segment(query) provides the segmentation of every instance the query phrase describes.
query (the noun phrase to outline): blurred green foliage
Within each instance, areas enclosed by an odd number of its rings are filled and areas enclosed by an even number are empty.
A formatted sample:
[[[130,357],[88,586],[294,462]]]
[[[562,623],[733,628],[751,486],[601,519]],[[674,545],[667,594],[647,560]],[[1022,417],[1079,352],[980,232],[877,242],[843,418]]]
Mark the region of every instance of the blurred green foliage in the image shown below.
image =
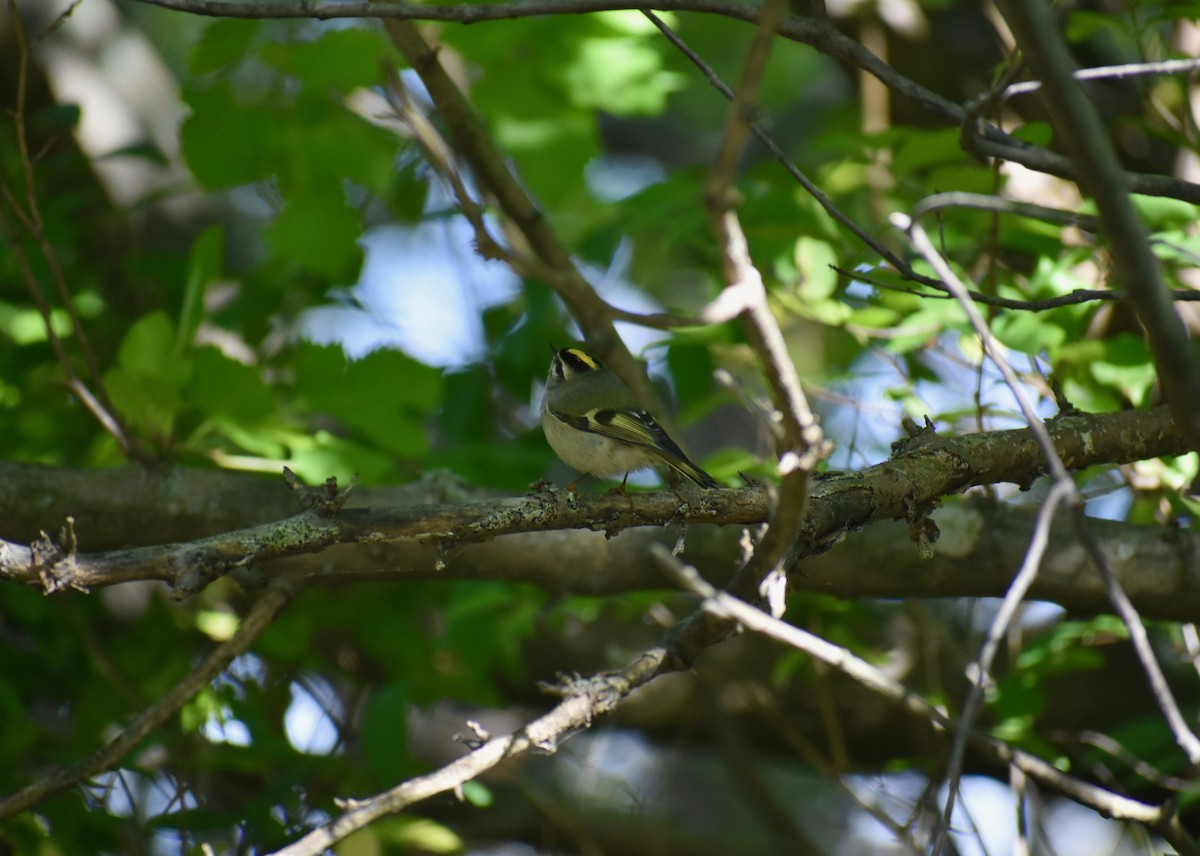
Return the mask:
[[[0,449],[7,459],[77,467],[112,467],[126,458],[70,389],[26,280],[53,306],[49,325],[79,366],[83,348],[55,291],[51,257],[59,265],[112,404],[154,467],[165,462],[276,473],[285,465],[311,484],[358,473],[363,484],[389,486],[444,469],[472,484],[519,492],[543,475],[566,476],[535,428],[536,397],[553,344],[573,341],[571,321],[547,284],[530,277],[513,296],[486,295],[462,310],[478,322],[479,356],[441,367],[388,347],[351,360],[342,347],[304,340],[301,321],[313,307],[354,307],[367,233],[378,226],[452,221],[452,203],[406,131],[396,132],[349,97],[363,87],[379,92],[383,67],[403,64],[375,24],[214,20],[141,9],[121,29],[155,34],[180,90],[179,157],[172,183],[118,204],[96,171],[105,158],[162,166],[172,156],[150,138],[91,159],[69,140],[81,121],[79,108],[39,90],[23,119],[38,161],[29,174],[9,116],[0,125],[0,176],[14,199],[36,198],[48,249],[23,231],[0,251]],[[409,745],[409,714],[445,701],[505,707],[532,685],[531,640],[613,619],[596,601],[553,602],[543,591],[486,583],[366,584],[304,592],[230,671],[107,775],[0,826],[0,850],[21,854],[128,852],[197,852],[199,840],[226,852],[266,852],[328,816],[335,797],[377,792],[429,766]],[[488,130],[578,259],[612,300],[692,312],[716,296],[723,282],[703,206],[705,174],[725,120],[726,104],[640,14],[616,12],[440,28],[439,34]],[[1000,425],[1011,410],[991,369],[976,369],[977,344],[956,304],[899,278],[755,148],[738,179],[741,222],[791,352],[845,457],[881,461],[902,411],[956,426]],[[228,634],[252,595],[226,580],[182,605],[159,596],[57,595],[0,584],[0,792],[8,793],[91,752]],[[962,151],[959,128],[899,124],[865,133],[855,81],[838,62],[795,43],[777,44],[762,87],[762,119],[788,153],[863,230],[906,255],[885,217],[936,191],[1000,192],[1009,179]],[[1073,404],[1091,412],[1143,406],[1154,398],[1155,369],[1143,340],[1118,310],[1089,303],[1036,312],[990,309],[994,332],[1040,391],[1051,372]],[[936,222],[937,239],[954,267],[991,295],[1033,301],[1107,284],[1103,242],[1028,218],[949,209]],[[641,345],[706,467],[734,485],[739,471],[769,474],[763,436],[726,418],[734,398],[712,380],[718,367],[751,399],[766,393],[739,326],[682,329]],[[1088,643],[1113,628],[1101,619],[1057,624],[1031,641],[994,688],[990,712],[995,732],[1049,754],[1057,751],[1038,730],[1050,681],[1102,668],[1105,659]],[[798,599],[793,608],[835,640],[882,662],[898,643],[881,629],[898,612],[888,605]],[[1139,199],[1172,287],[1186,287],[1199,249],[1194,205]],[[408,816],[370,827],[343,852],[459,852],[463,842],[448,824]],[[728,81],[735,81],[753,29],[714,17],[665,17]],[[1152,47],[1164,24],[1133,16],[1072,10],[1067,34],[1115,53]],[[1130,517],[1147,523],[1167,505],[1195,519],[1195,507],[1175,493],[1195,467],[1193,461],[1162,462],[1163,494],[1132,496]],[[804,659],[777,653],[763,670],[773,689],[801,694],[819,677]],[[1175,762],[1160,719],[1123,722],[1130,748],[1142,746],[1167,768]],[[1196,146],[1146,105],[1136,119],[1146,145]],[[333,735],[316,749],[289,732],[288,717],[302,707]],[[1051,144],[1050,124],[1034,111],[1013,118],[1018,139]],[[649,161],[655,177],[622,191],[618,167]],[[659,598],[630,598],[617,620],[634,626]],[[489,785],[474,783],[465,797],[477,807],[492,803]],[[978,637],[954,617],[955,643],[971,649]],[[302,706],[295,701],[302,688],[330,688],[327,696]],[[940,698],[946,689],[931,678],[923,689]],[[589,652],[611,661],[616,644]]]

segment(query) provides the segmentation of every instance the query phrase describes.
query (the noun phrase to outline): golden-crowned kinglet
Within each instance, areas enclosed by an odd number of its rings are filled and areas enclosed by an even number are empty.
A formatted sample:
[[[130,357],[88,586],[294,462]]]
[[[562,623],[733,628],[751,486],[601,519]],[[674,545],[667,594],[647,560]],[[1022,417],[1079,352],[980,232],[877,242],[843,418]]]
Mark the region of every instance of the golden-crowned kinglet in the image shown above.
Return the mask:
[[[614,373],[583,351],[575,348],[557,350],[553,358],[541,406],[541,422],[547,441],[561,460],[582,473],[603,477],[627,476],[632,471],[663,464],[703,488],[720,487],[712,477],[694,464],[648,413],[644,411],[631,391]]]

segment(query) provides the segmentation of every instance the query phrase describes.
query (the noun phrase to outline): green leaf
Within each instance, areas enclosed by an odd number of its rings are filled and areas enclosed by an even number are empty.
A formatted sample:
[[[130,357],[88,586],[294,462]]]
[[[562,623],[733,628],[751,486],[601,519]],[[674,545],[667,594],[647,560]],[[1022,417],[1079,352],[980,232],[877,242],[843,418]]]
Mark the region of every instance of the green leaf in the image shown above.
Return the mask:
[[[508,585],[481,582],[459,590],[445,611],[447,649],[455,653],[459,666],[455,677],[457,683],[451,691],[458,697],[486,704],[492,700],[492,684],[488,677],[499,667],[511,677],[518,678],[524,673],[523,642],[530,633],[542,610],[543,596],[539,593],[521,592]]]
[[[577,49],[581,39],[579,23],[552,16],[528,21],[526,25],[508,31],[508,38],[500,39],[477,28],[460,27],[445,31],[445,38],[462,49],[464,56],[491,70],[474,80],[471,91],[472,100],[484,109],[485,119],[499,145],[516,159],[522,178],[539,200],[552,209],[574,206],[594,208],[582,179],[584,169],[599,151],[596,110],[577,106],[566,87],[567,70],[577,61]],[[587,21],[584,31],[610,32],[605,26]]]
[[[1068,41],[1076,43],[1083,42],[1104,31],[1118,29],[1119,25],[1111,15],[1101,12],[1086,10],[1074,10],[1067,17],[1066,36]]]
[[[363,256],[358,240],[363,230],[361,215],[347,203],[343,192],[334,186],[323,190],[293,195],[267,231],[268,240],[274,252],[283,259],[297,264],[333,282],[352,282],[357,279]]]
[[[224,701],[212,687],[204,687],[189,701],[180,710],[180,728],[189,734],[198,731],[211,721],[216,722],[223,721],[225,709]]]
[[[695,402],[706,396],[714,386],[713,373],[715,366],[710,349],[701,345],[673,341],[667,352],[667,360],[675,386],[677,398],[682,403]]]
[[[939,192],[959,191],[986,194],[994,190],[995,178],[990,168],[972,164],[950,164],[933,167],[924,174],[921,180],[924,185]],[[985,215],[972,213],[979,220]]]
[[[132,325],[122,341],[118,354],[118,365],[131,374],[149,378],[159,378],[176,387],[181,387],[190,375],[190,365],[175,353],[175,331],[165,312],[157,311],[144,316]]]
[[[418,222],[425,209],[430,189],[430,184],[425,175],[420,171],[422,168],[419,161],[411,157],[406,159],[393,173],[391,186],[388,191],[387,196],[394,216],[402,222],[412,224]]]
[[[1053,141],[1053,130],[1049,122],[1028,122],[1013,130],[1012,136],[1032,145],[1047,146]]]
[[[734,448],[726,448],[706,456],[698,463],[717,480],[725,484],[741,484],[739,473],[745,473],[757,476],[765,480],[777,480],[779,471],[773,461],[767,461],[747,450]]]
[[[387,854],[459,854],[467,852],[466,842],[449,827],[429,819],[402,815],[384,818],[357,832],[339,843],[335,849],[336,856],[383,856]]]
[[[668,177],[665,181],[648,186],[643,190],[621,201],[617,209],[619,215],[618,226],[623,234],[646,235],[648,229],[653,237],[645,240],[660,252],[666,247],[676,247],[676,253],[692,244],[700,251],[708,251],[707,240],[709,236],[703,206],[696,204],[696,200],[703,198],[704,174],[697,170],[681,170]]]
[[[1044,351],[1053,359],[1059,347],[1066,339],[1066,331],[1059,325],[1050,322],[1045,315],[1029,312],[1015,311],[1005,313],[997,317],[993,324],[993,330],[999,340],[1008,347],[1025,354],[1036,355]]]
[[[228,417],[244,424],[252,424],[266,419],[275,411],[276,403],[272,392],[263,381],[260,369],[229,358],[216,348],[210,346],[198,349],[193,357],[194,375],[188,390],[188,399],[208,415]]]
[[[195,620],[197,629],[213,640],[219,642],[228,641],[237,631],[241,620],[235,613],[221,610],[202,610],[196,613]]]
[[[471,780],[463,784],[463,796],[466,801],[477,808],[488,808],[494,804],[495,797],[491,789],[481,782],[477,780]]]
[[[347,178],[381,196],[389,193],[396,181],[396,161],[400,142],[394,134],[377,127],[338,104],[334,105],[324,102],[301,114],[301,123],[304,142],[290,168],[305,171],[307,177],[326,176],[332,186]],[[294,176],[288,180],[290,189],[299,183]]]
[[[900,316],[894,310],[881,306],[871,305],[860,309],[853,310],[846,320],[848,324],[867,330],[884,330],[889,331],[897,326]]]
[[[190,344],[203,317],[204,309],[204,298],[208,285],[219,277],[222,269],[224,230],[220,225],[207,228],[195,241],[188,259],[188,273],[181,310],[179,326],[174,351],[180,355]]]
[[[378,30],[361,27],[350,27],[327,32],[314,41],[274,42],[263,46],[262,53],[263,60],[285,74],[293,76],[304,82],[306,86],[319,91],[331,88],[346,92],[360,86],[378,85],[382,82],[384,61],[395,67],[397,60],[395,54]]]
[[[905,175],[935,166],[947,164],[961,163],[960,132],[956,127],[932,131],[917,131],[909,128],[897,141],[893,161],[893,169],[897,175]]]
[[[1063,378],[1062,385],[1065,396],[1070,402],[1084,412],[1093,413],[1114,412],[1127,406],[1127,402],[1113,392],[1111,388],[1097,385],[1094,381],[1090,382],[1072,376]]]
[[[205,28],[200,38],[188,55],[188,68],[193,75],[202,75],[234,65],[246,58],[254,40],[262,28],[262,21],[238,19],[222,19],[214,22]]]
[[[564,84],[573,104],[583,108],[604,110],[617,115],[654,115],[663,111],[669,94],[683,87],[683,75],[662,69],[662,59],[654,43],[639,38],[625,37],[598,37],[580,40],[574,61],[564,69]]]
[[[1104,342],[1104,357],[1088,364],[1091,372],[1097,381],[1114,387],[1126,396],[1135,407],[1141,407],[1148,398],[1156,379],[1156,370],[1147,346],[1140,336],[1124,333]]]
[[[190,373],[190,365],[176,357],[168,356],[155,363],[129,365],[124,362],[105,374],[105,388],[117,409],[136,427],[156,438],[167,438],[173,433],[174,419],[182,407],[181,389]]]
[[[413,761],[407,749],[407,721],[410,705],[409,694],[403,685],[393,683],[377,689],[367,702],[363,711],[360,735],[364,760],[379,782],[391,783],[403,778],[412,767]]]
[[[493,403],[494,380],[484,367],[476,365],[459,371],[448,373],[443,377],[444,398],[439,417],[439,433],[450,447],[471,443],[483,443],[491,438],[494,424]]]
[[[101,160],[106,161],[119,158],[136,158],[144,160],[157,166],[166,167],[170,165],[170,160],[158,145],[148,140],[143,140],[113,150],[106,153]]]
[[[266,177],[273,159],[277,121],[273,115],[273,108],[261,103],[240,103],[236,97],[231,83],[221,82],[208,87],[192,89],[184,93],[192,112],[181,125],[180,139],[183,156],[196,179],[204,186],[210,188],[229,187],[253,182]]]
[[[326,413],[347,426],[352,426],[382,448],[390,450],[410,460],[420,459],[429,448],[424,420],[438,404],[442,389],[440,373],[396,350],[380,349],[357,361],[348,361],[340,347],[306,344],[301,350],[296,365],[297,389],[316,411]]]
[[[256,641],[255,650],[260,651],[262,655],[286,663],[298,663],[303,661],[305,657],[313,648],[313,616],[310,610],[295,609],[284,612],[269,624]]]
[[[1175,228],[1190,229],[1200,220],[1200,207],[1180,200],[1138,195],[1132,195],[1131,200],[1150,228],[1155,231]]]
[[[363,485],[371,485],[396,482],[399,478],[395,457],[390,454],[385,454],[370,446],[358,441],[340,437],[328,431],[321,430],[311,434],[294,437],[289,447],[288,466],[306,483],[319,483],[334,475],[344,482],[357,472]]]
[[[828,298],[835,292],[839,276],[831,267],[838,262],[836,252],[830,243],[802,236],[796,243],[794,250],[794,261],[800,277],[799,294],[805,300],[820,300]]]
[[[535,380],[544,380],[550,363],[551,347],[565,347],[568,338],[563,328],[563,315],[561,306],[548,288],[529,288],[521,301],[511,307],[497,306],[484,313],[484,322],[490,342],[498,344],[493,363],[498,384],[511,395],[523,398],[528,397]]]

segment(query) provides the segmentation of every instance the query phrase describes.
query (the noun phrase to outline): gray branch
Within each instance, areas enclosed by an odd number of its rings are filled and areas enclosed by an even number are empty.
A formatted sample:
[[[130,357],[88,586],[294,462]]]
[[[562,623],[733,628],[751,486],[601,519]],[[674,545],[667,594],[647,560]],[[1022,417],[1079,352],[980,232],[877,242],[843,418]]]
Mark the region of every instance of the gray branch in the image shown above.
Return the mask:
[[[457,488],[430,482],[399,489],[359,492],[354,499],[372,508],[348,508],[331,520],[307,512],[275,523],[262,522],[262,516],[283,516],[293,501],[289,489],[248,476],[179,470],[151,476],[135,468],[88,473],[0,462],[0,539],[0,579],[46,587],[95,587],[133,580],[163,580],[184,594],[233,569],[322,580],[483,579],[533,583],[557,594],[610,594],[662,586],[662,580],[644,557],[647,542],[675,537],[665,526],[689,521],[686,558],[717,582],[727,580],[737,558],[737,538],[743,526],[766,519],[766,498],[759,488],[718,491],[683,508],[673,493],[581,496],[574,502],[561,493],[446,503]],[[1023,512],[949,509],[933,516],[946,535],[929,561],[908,545],[908,516],[972,485],[1010,482],[1030,486],[1041,474],[1040,455],[1028,431],[1014,430],[964,436],[919,438],[910,451],[861,472],[822,478],[815,483],[792,585],[845,596],[978,596],[1002,594],[1018,564],[1031,523]],[[1094,527],[1131,597],[1145,615],[1166,618],[1194,616],[1200,607],[1192,536],[1166,529],[1141,529],[1097,521]],[[1059,419],[1048,425],[1063,460],[1073,469],[1174,454],[1186,445],[1165,408]],[[1056,529],[1047,565],[1031,595],[1092,613],[1107,608],[1103,588],[1072,549],[1071,535]],[[41,546],[42,565],[35,564],[28,531],[55,531],[68,514],[74,518],[81,552],[50,558],[49,546]],[[826,561],[819,558],[850,532],[870,526]],[[144,542],[158,533],[181,540],[157,547]],[[240,508],[245,516],[232,520],[227,511]],[[104,549],[113,542],[143,546]],[[184,484],[194,488],[188,496],[177,493]]]

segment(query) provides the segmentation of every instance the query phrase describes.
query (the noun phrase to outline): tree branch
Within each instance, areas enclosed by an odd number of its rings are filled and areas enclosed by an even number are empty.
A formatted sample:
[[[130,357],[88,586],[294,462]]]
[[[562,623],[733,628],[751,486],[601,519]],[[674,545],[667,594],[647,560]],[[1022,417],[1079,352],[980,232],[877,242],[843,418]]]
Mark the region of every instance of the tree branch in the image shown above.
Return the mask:
[[[47,338],[67,378],[67,384],[102,426],[114,439],[128,458],[145,459],[145,453],[136,437],[130,434],[109,397],[88,335],[77,310],[56,251],[47,234],[36,192],[34,157],[30,152],[26,124],[26,105],[29,69],[29,53],[20,12],[16,0],[8,0],[18,53],[17,64],[16,103],[12,113],[20,167],[25,188],[23,205],[11,187],[2,165],[0,165],[0,203],[6,203],[23,230],[35,243],[68,318],[88,375],[95,389],[94,393],[83,380],[52,322],[51,310],[24,249],[20,232],[6,217],[0,204],[0,234],[12,247],[17,266],[30,297],[42,317]],[[73,12],[77,4],[72,4],[60,13],[38,40],[62,24]]]
[[[760,3],[726,0],[530,0],[490,4],[428,5],[388,2],[343,2],[336,0],[291,3],[226,0],[136,0],[142,3],[182,12],[217,17],[297,19],[377,18],[396,21],[445,21],[467,24],[485,21],[618,10],[691,12],[714,14],[754,24],[760,17]],[[839,32],[827,19],[785,15],[776,31],[781,37],[804,44],[873,75],[890,88],[953,125],[961,125],[968,117],[966,109],[905,77],[853,39]],[[970,148],[978,154],[1019,163],[1035,171],[1075,180],[1077,171],[1071,159],[1016,139],[990,123],[980,126]],[[1164,176],[1122,172],[1119,179],[1131,192],[1179,199],[1200,205],[1200,185]]]
[[[827,450],[822,440],[822,433],[808,405],[777,321],[769,308],[763,278],[752,262],[747,242],[736,213],[737,195],[732,187],[752,125],[758,91],[783,10],[782,0],[766,0],[747,56],[739,85],[729,105],[721,147],[710,169],[705,186],[705,206],[716,243],[728,295],[743,305],[740,317],[749,342],[763,368],[778,419],[772,422],[780,487],[771,504],[768,524],[749,559],[741,566],[729,586],[741,596],[754,599],[766,587],[780,592],[786,589],[786,580],[780,577],[782,560],[797,540],[808,503],[811,475]],[[679,649],[706,647],[718,638],[722,630],[699,611],[678,627],[672,638]],[[767,586],[768,575],[774,575],[782,585]]]
[[[679,564],[665,551],[659,551],[659,561],[674,568],[676,579],[684,586],[705,598],[703,609],[784,643],[845,674],[943,733],[955,723],[931,703],[848,650],[767,614],[761,610],[703,582],[693,570]],[[1148,805],[1065,774],[1053,765],[990,734],[972,729],[967,737],[976,749],[998,761],[1015,766],[1031,778],[1109,817],[1141,823],[1161,833],[1182,852],[1194,853],[1196,849],[1193,838],[1181,828],[1175,807]]]
[[[579,271],[568,250],[532,199],[514,175],[471,105],[441,65],[435,49],[427,42],[414,23],[408,20],[388,19],[384,24],[394,43],[421,78],[441,120],[448,126],[457,149],[472,168],[480,184],[494,196],[501,210],[514,224],[544,266],[542,270],[598,354],[634,392],[638,399],[665,425],[670,425],[658,395],[641,366],[633,357],[617,333],[608,307]]]
[[[1157,701],[1177,742],[1192,763],[1200,762],[1200,739],[1189,729],[1163,675],[1139,616],[1121,588],[1089,531],[1083,512],[1083,500],[1020,382],[964,284],[937,251],[921,226],[898,213],[892,219],[905,228],[918,251],[925,257],[965,311],[988,356],[998,368],[1033,432],[1052,479],[1052,485],[1044,504],[1048,514],[1044,524],[1037,528],[1028,554],[1004,599],[976,661],[976,678],[968,693],[948,764],[948,789],[941,825],[933,852],[939,855],[950,826],[967,738],[966,729],[970,728],[1001,639],[1008,631],[1008,623],[1015,617],[1017,608],[1038,575],[1045,535],[1060,504],[1074,507],[1076,530],[1104,581],[1111,603],[1124,622]]]
[[[91,756],[45,777],[0,800],[0,818],[10,817],[28,809],[42,800],[66,790],[93,776],[110,769],[140,742],[178,710],[201,689],[213,680],[266,629],[288,602],[293,594],[294,583],[286,578],[276,578],[266,589],[243,619],[234,635],[216,648],[197,666],[162,696],[139,714],[132,722]]]
[[[1078,183],[1085,193],[1093,198],[1112,253],[1116,277],[1128,294],[1146,335],[1168,403],[1192,450],[1200,450],[1200,368],[1183,323],[1170,301],[1159,265],[1150,248],[1147,229],[1133,207],[1116,157],[1096,109],[1073,76],[1074,68],[1050,4],[1042,0],[1007,0],[1000,5],[1033,71],[1042,80],[1042,94],[1055,127],[1078,167]]]
[[[285,520],[172,544],[63,556],[38,562],[31,546],[0,543],[0,579],[46,587],[95,587],[133,580],[163,580],[185,595],[232,569],[257,567],[268,560],[318,551],[336,544],[369,544],[374,551],[391,542],[452,559],[463,546],[505,535],[568,529],[599,529],[611,534],[635,527],[661,526],[676,522],[743,525],[766,520],[766,493],[759,487],[706,492],[704,500],[683,505],[673,493],[584,496],[573,502],[557,491],[518,498],[467,502],[455,505],[420,504],[389,508],[346,508],[334,519],[305,512]],[[1008,482],[1028,486],[1044,473],[1036,445],[1027,428],[954,437],[926,436],[911,442],[912,448],[888,461],[861,471],[817,480],[801,530],[800,556],[824,552],[846,532],[879,521],[905,518],[914,508],[975,485]],[[1181,453],[1187,446],[1164,406],[1153,410],[1077,416],[1048,422],[1048,430],[1068,469],[1076,469]],[[91,519],[67,497],[60,507],[75,516],[81,542],[87,544]],[[0,503],[0,521],[7,508],[28,500],[29,494],[17,494]],[[57,529],[56,522],[44,521],[39,528]],[[169,488],[180,482],[177,474],[166,481]],[[427,487],[416,494],[419,500],[429,496]],[[92,501],[102,502],[102,491]]]
[[[668,657],[662,647],[648,650],[621,671],[601,674],[589,679],[566,681],[554,688],[544,687],[567,698],[548,713],[505,736],[491,739],[477,732],[476,746],[470,753],[432,773],[406,781],[388,791],[363,800],[347,800],[342,803],[344,813],[271,856],[315,856],[373,821],[440,793],[459,790],[462,785],[503,761],[536,750],[553,753],[559,741],[578,729],[589,727],[600,717],[612,711],[631,692],[657,675]]]
[[[342,814],[277,852],[273,856],[314,856],[376,820],[440,793],[457,792],[462,786],[503,761],[535,751],[554,752],[560,740],[575,730],[591,726],[596,719],[610,713],[635,689],[695,658],[700,650],[678,651],[671,644],[679,641],[679,634],[669,632],[663,644],[646,650],[623,670],[565,682],[550,689],[568,697],[551,711],[503,737],[491,738],[475,726],[472,752],[427,775],[416,777],[371,798],[341,801]],[[736,621],[799,648],[842,671],[942,731],[953,722],[926,701],[844,649],[775,619],[735,598],[703,584],[692,572],[688,585],[708,599],[701,610],[714,612],[722,623]],[[1156,829],[1178,847],[1190,843],[1173,809],[1138,802],[1062,773],[1052,765],[991,735],[972,731],[970,740],[981,752],[1003,763],[1015,765],[1031,777],[1075,800],[1116,818],[1142,823]],[[668,549],[660,547],[655,553],[658,564],[678,567]]]
[[[276,484],[246,473],[174,469],[150,474],[133,465],[113,470],[75,471],[0,461],[0,536],[12,542],[32,542],[49,522],[75,516],[80,539],[92,551],[142,544],[148,539],[183,541],[282,518],[294,510],[292,496]],[[607,596],[659,588],[661,575],[647,557],[649,544],[676,542],[677,526],[629,528],[613,538],[589,529],[508,535],[484,542],[448,547],[408,538],[385,543],[351,542],[262,564],[262,572],[316,581],[371,582],[478,580],[534,585],[558,596]],[[1002,595],[1018,565],[1034,525],[1031,511],[1011,503],[954,502],[930,514],[942,534],[932,557],[921,557],[916,549],[897,548],[910,540],[907,522],[878,521],[826,553],[804,559],[803,573],[791,576],[792,588],[844,597],[981,597]],[[1200,612],[1200,539],[1187,529],[1090,519],[1090,526],[1115,572],[1142,615],[1189,622]],[[1097,614],[1110,608],[1103,587],[1069,526],[1056,523],[1042,571],[1029,596],[1054,601],[1078,614]],[[713,582],[724,583],[738,560],[740,527],[689,526],[683,558]],[[446,488],[418,482],[402,488],[360,488],[352,500],[359,508],[444,503]]]

